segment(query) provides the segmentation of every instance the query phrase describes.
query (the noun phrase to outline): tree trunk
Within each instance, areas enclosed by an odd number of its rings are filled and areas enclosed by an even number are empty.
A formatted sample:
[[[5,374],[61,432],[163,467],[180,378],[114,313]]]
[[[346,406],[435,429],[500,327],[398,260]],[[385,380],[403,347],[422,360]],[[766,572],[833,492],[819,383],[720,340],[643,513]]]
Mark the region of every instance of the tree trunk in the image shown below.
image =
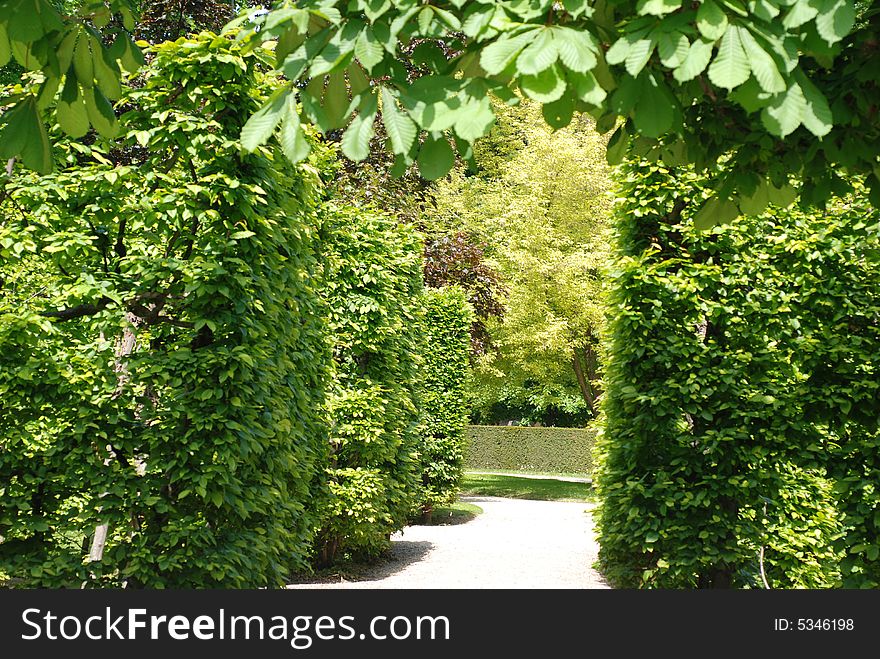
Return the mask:
[[[597,408],[596,401],[597,395],[590,380],[595,377],[596,371],[595,357],[592,349],[588,347],[582,351],[581,355],[576,348],[573,352],[573,367],[581,393],[594,418],[597,413]]]
[[[117,374],[117,386],[113,395],[114,399],[120,396],[129,378],[128,371],[123,358],[133,353],[136,343],[136,336],[133,328],[139,321],[138,317],[131,313],[127,313],[126,318],[130,324],[123,331],[122,336],[118,339],[115,352],[116,358],[115,370]],[[108,524],[101,524],[96,527],[93,537],[89,554],[89,562],[98,562],[102,560],[109,528]],[[109,451],[115,454],[117,461],[127,467],[127,458],[112,446],[108,446]]]

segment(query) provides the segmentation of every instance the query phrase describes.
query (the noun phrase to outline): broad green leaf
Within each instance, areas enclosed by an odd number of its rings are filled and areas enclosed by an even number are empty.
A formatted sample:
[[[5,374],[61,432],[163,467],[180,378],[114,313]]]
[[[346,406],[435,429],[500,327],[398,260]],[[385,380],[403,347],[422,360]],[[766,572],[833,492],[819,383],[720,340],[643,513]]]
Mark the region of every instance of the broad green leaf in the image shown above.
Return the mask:
[[[310,146],[301,127],[301,123],[293,95],[289,95],[281,125],[280,140],[282,151],[290,162],[295,164],[305,159],[310,151]]]
[[[100,88],[109,99],[118,99],[122,94],[122,90],[120,82],[120,71],[115,63],[109,64],[105,59],[103,49],[101,45],[94,37],[90,37],[90,43],[93,60],[93,70],[94,76]]]
[[[454,14],[441,8],[436,6],[431,6],[434,12],[452,31],[460,31],[462,28],[462,23]]]
[[[567,13],[573,17],[576,18],[581,15],[588,17],[592,16],[593,12],[593,8],[587,0],[563,0],[563,5]]]
[[[769,183],[767,190],[770,202],[776,206],[783,208],[792,204],[797,197],[797,192],[793,186],[787,184],[781,187],[777,187]]]
[[[489,6],[483,6],[470,14],[464,22],[462,26],[462,32],[472,39],[477,37],[488,26],[495,14],[495,7]]]
[[[598,83],[595,77],[592,73],[578,73],[569,71],[566,75],[570,86],[575,95],[582,101],[592,105],[599,106],[606,97],[607,93]]]
[[[54,101],[60,82],[60,78],[50,74],[40,85],[37,100],[38,110],[46,110]]]
[[[697,27],[703,37],[711,41],[715,41],[722,37],[726,32],[728,27],[728,18],[724,11],[712,0],[704,0],[700,5],[697,14]]]
[[[350,89],[353,96],[359,95],[370,88],[370,84],[369,80],[359,65],[355,63],[352,63],[347,70]]]
[[[99,134],[106,138],[111,139],[115,137],[118,131],[118,124],[112,106],[101,90],[95,86],[91,88],[81,88],[86,107],[89,120],[92,125]]]
[[[694,217],[694,227],[700,231],[706,230],[714,226],[730,222],[739,216],[739,210],[734,202],[730,200],[722,200],[717,197],[713,197],[706,202]]]
[[[642,92],[642,79],[637,79],[627,75],[621,77],[618,85],[611,97],[611,107],[619,116],[626,116],[632,111]]]
[[[435,180],[441,178],[453,167],[455,160],[454,152],[446,139],[442,137],[438,139],[428,138],[422,145],[417,160],[421,176],[427,180]]]
[[[4,66],[8,63],[12,56],[12,53],[7,32],[4,24],[0,23],[0,67]]]
[[[681,0],[638,0],[636,10],[639,15],[647,15],[662,16],[677,10],[681,5]]]
[[[344,126],[350,113],[350,104],[344,71],[336,71],[328,77],[328,82],[323,98],[323,103],[327,118],[328,124],[327,129],[332,130]]]
[[[547,28],[541,28],[533,42],[522,51],[516,60],[516,67],[520,74],[527,75],[535,75],[547,69],[557,61],[558,53],[552,31]]]
[[[565,91],[566,87],[566,81],[559,73],[558,66],[554,66],[546,70],[535,76],[524,76],[519,79],[520,87],[525,95],[541,103],[550,103],[560,98]]]
[[[29,139],[35,139],[36,135],[31,133],[32,125],[32,112],[36,110],[35,106],[31,109],[32,97],[26,101],[20,102],[3,115],[5,123],[0,130],[0,158],[7,160],[19,155]]]
[[[75,29],[71,29],[62,40],[57,51],[58,65],[59,73],[66,74],[72,63],[74,50],[78,37],[78,31]],[[3,42],[2,34],[0,34],[0,50],[2,50]],[[2,52],[0,54],[0,63],[3,62]],[[117,37],[118,42],[122,37]],[[2,30],[2,25],[0,25],[0,30]]]
[[[627,58],[629,54],[631,46],[631,41],[626,37],[621,37],[611,46],[605,54],[605,59],[608,64],[615,65],[623,63]]]
[[[534,28],[513,37],[502,36],[483,49],[480,59],[480,63],[483,69],[491,75],[498,75],[510,65],[519,54],[535,37],[535,31],[539,28]]]
[[[609,165],[615,166],[621,164],[627,152],[629,144],[629,137],[623,125],[620,125],[612,135],[608,143],[606,153],[606,159]]]
[[[139,68],[145,64],[144,54],[141,50],[131,39],[128,35],[124,35],[125,43],[125,52],[120,60],[125,70],[131,73],[136,72]],[[119,36],[123,39],[123,34]]]
[[[770,202],[769,189],[768,182],[762,178],[753,194],[748,197],[739,196],[739,208],[742,214],[747,215],[757,215],[763,212]]]
[[[828,44],[834,44],[848,35],[854,24],[855,18],[855,12],[853,0],[824,0],[815,21],[818,33]]]
[[[690,46],[687,55],[681,65],[676,68],[673,72],[674,78],[680,82],[686,82],[695,78],[705,70],[711,58],[713,50],[713,43],[700,39],[696,39]]]
[[[396,154],[407,154],[413,146],[418,133],[417,126],[405,112],[398,109],[395,96],[385,86],[381,88],[382,103],[382,115],[383,123],[392,145],[392,151]]]
[[[371,23],[375,21],[391,8],[392,4],[390,0],[366,0],[366,2],[362,3],[364,13]]]
[[[681,65],[686,59],[688,54],[690,45],[686,36],[679,32],[674,33],[662,33],[658,39],[657,48],[662,64],[668,68],[674,69]]]
[[[495,119],[490,100],[486,95],[480,99],[472,99],[465,103],[461,109],[458,119],[454,125],[455,133],[462,139],[468,142],[472,142],[488,133]]]
[[[746,28],[737,27],[742,45],[747,55],[752,73],[763,90],[773,94],[785,91],[786,83],[773,58],[761,46],[754,38]]]
[[[749,9],[751,14],[760,19],[767,22],[773,21],[780,14],[780,9],[766,0],[749,0]]]
[[[341,48],[337,43],[330,42],[325,47],[312,62],[307,75],[312,78],[322,76],[347,67],[353,56],[353,50],[348,50]]]
[[[625,67],[628,73],[634,77],[637,77],[648,61],[655,47],[655,41],[652,39],[639,39],[631,44],[625,62]]]
[[[90,125],[86,106],[82,95],[77,95],[70,103],[60,99],[56,107],[56,116],[61,129],[68,135],[74,138],[79,138],[87,133]]]
[[[89,35],[82,30],[79,35],[74,50],[73,61],[74,71],[81,87],[92,87],[94,76],[93,69],[93,60],[89,45]]]
[[[633,117],[634,122],[639,132],[646,137],[655,138],[659,137],[668,131],[672,126],[674,116],[673,105],[674,101],[671,94],[666,94],[661,87],[664,83],[657,81],[654,76],[648,75],[641,84],[641,92],[634,108]]]
[[[763,109],[761,115],[762,123],[770,133],[779,137],[785,137],[796,129],[801,123],[805,114],[806,102],[800,86],[792,81],[787,91],[774,97],[770,105]]]
[[[34,100],[30,98],[25,104],[27,121],[25,142],[21,150],[21,158],[25,166],[41,174],[49,174],[53,168],[53,162],[50,143],[47,130]]]
[[[833,126],[833,117],[826,98],[822,93],[806,76],[802,71],[798,70],[795,75],[804,96],[805,104],[802,121],[805,128],[818,137],[822,137],[828,134]]]
[[[708,70],[709,79],[717,86],[727,89],[733,89],[744,83],[750,76],[751,69],[748,58],[743,48],[737,26],[729,25],[722,39],[716,56]]]
[[[429,5],[425,5],[418,14],[418,18],[417,20],[419,28],[419,32],[424,36],[430,36],[430,28],[434,18],[433,8]]]
[[[8,21],[7,28],[10,40],[26,43],[37,41],[43,36],[44,29],[39,18],[39,11],[37,3],[33,0],[21,0],[17,3],[5,2],[3,8],[4,22]]]
[[[282,117],[290,90],[286,87],[276,90],[264,105],[248,119],[241,131],[240,139],[242,148],[248,152],[253,152],[261,145],[268,141]]]
[[[558,100],[542,106],[542,113],[545,120],[548,125],[555,130],[561,129],[570,124],[573,116],[574,108],[574,102],[571,94],[565,94]]]
[[[344,133],[341,142],[342,151],[348,158],[356,162],[365,159],[369,154],[370,141],[374,134],[374,121],[376,117],[378,105],[378,97],[372,93],[362,99],[357,115],[352,121]]]
[[[815,3],[808,0],[798,0],[791,8],[784,17],[782,21],[782,25],[789,30],[799,27],[815,18],[818,13],[818,8]]]
[[[581,32],[573,29],[562,27],[551,27],[560,61],[570,70],[581,73],[585,73],[593,69],[596,65],[597,61],[595,53],[596,49],[592,35],[585,31]]]
[[[761,109],[768,104],[771,94],[763,91],[753,76],[748,81],[729,94],[728,98],[741,105],[747,112],[752,113]]]

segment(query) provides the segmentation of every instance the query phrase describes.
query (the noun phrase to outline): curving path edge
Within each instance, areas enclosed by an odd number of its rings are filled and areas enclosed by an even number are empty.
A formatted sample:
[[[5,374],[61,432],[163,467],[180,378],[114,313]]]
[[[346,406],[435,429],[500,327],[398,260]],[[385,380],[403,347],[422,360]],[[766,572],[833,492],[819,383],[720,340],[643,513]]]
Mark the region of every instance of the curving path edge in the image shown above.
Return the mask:
[[[459,524],[407,527],[392,537],[392,548],[386,561],[369,568],[355,581],[332,581],[297,583],[289,588],[362,588],[375,589],[437,588],[442,589],[509,588],[519,589],[540,588],[564,589],[609,588],[602,576],[592,568],[598,549],[593,530],[591,504],[484,497],[465,497],[461,500],[479,505],[485,511],[468,522]]]

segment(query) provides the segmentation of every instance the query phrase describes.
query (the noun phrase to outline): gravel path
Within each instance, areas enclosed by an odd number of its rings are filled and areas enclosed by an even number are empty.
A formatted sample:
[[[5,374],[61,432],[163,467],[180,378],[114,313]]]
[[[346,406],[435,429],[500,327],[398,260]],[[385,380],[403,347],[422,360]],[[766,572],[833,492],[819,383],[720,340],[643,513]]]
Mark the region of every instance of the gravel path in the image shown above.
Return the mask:
[[[370,568],[356,581],[341,581],[294,584],[290,588],[450,588],[454,589],[495,588],[552,588],[557,589],[608,588],[601,576],[591,568],[598,550],[589,513],[590,504],[483,497],[466,497],[462,500],[479,505],[484,512],[466,523],[428,526],[411,526],[392,536],[393,546],[388,560]]]

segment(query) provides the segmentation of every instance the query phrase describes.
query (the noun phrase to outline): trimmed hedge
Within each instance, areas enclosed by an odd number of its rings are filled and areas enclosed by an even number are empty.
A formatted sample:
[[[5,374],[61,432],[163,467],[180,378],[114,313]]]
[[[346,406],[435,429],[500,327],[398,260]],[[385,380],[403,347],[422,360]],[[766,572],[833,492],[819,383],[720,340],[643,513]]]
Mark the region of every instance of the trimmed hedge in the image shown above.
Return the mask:
[[[57,172],[47,176],[25,175],[15,182],[17,203],[28,212],[22,221],[9,215],[0,226],[0,280],[21,278],[18,286],[0,290],[0,569],[23,587],[77,588],[81,585],[143,587],[270,587],[283,585],[291,569],[307,565],[327,451],[323,388],[331,364],[322,303],[313,286],[321,269],[316,233],[318,181],[312,165],[290,166],[274,141],[250,155],[240,151],[240,130],[274,84],[261,74],[260,54],[246,53],[232,40],[206,34],[156,46],[151,64],[140,73],[142,83],[121,102],[124,154],[136,153],[137,166],[115,166],[103,157],[76,153]],[[93,534],[99,524],[107,525],[106,546],[87,561]],[[135,137],[149,140],[149,149],[136,147]],[[28,255],[24,271],[16,266],[23,253]]]
[[[785,587],[876,587],[880,581],[880,556],[877,547],[880,464],[877,438],[880,337],[880,261],[877,250],[880,214],[856,197],[832,202],[824,213],[805,214],[797,209],[779,210],[703,233],[693,228],[693,213],[704,201],[704,180],[690,170],[634,162],[622,167],[616,223],[618,254],[609,301],[611,321],[596,482],[601,504],[596,519],[602,571],[615,586],[656,588],[741,587]]]
[[[510,426],[469,426],[467,430],[468,446],[465,461],[466,469],[529,472],[592,473],[593,464],[592,455],[596,432],[591,428],[573,428]]]
[[[331,453],[327,476],[332,497],[323,506],[316,547],[316,562],[323,566],[343,555],[372,556],[386,548],[390,534],[404,527],[418,501],[420,466],[418,451],[421,430],[418,403],[420,377],[417,371],[423,340],[421,312],[423,286],[420,236],[410,226],[399,224],[392,216],[364,209],[329,206],[324,230],[328,267],[323,291],[329,308],[336,376],[328,395]]]
[[[424,428],[421,448],[422,490],[419,503],[423,513],[429,514],[433,508],[454,502],[457,496],[462,468],[468,410],[466,399],[466,390],[469,371],[470,329],[474,316],[464,289],[455,286],[439,289],[426,289],[423,296],[424,312],[424,346],[422,352],[423,362],[420,375],[422,385],[420,407],[422,411]]]

